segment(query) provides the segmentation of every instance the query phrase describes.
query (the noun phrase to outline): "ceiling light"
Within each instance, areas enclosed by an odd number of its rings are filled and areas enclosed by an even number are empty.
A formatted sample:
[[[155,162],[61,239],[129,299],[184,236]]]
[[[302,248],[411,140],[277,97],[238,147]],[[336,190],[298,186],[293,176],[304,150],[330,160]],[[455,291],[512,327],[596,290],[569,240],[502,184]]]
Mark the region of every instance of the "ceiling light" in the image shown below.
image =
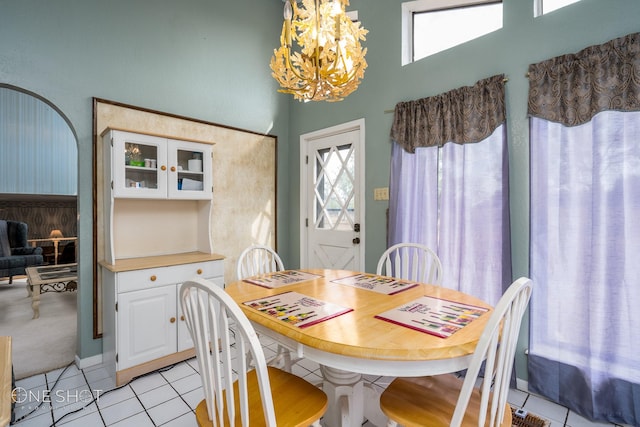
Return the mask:
[[[313,100],[340,101],[357,89],[367,66],[365,57],[367,51],[359,42],[364,40],[368,31],[360,26],[360,23],[351,21],[345,12],[345,7],[349,4],[348,0],[302,0],[302,5],[298,6],[295,0],[285,0],[284,13],[284,21],[280,40],[281,46],[275,50],[270,64],[272,75],[281,86],[280,92],[293,94],[294,98],[302,101]]]

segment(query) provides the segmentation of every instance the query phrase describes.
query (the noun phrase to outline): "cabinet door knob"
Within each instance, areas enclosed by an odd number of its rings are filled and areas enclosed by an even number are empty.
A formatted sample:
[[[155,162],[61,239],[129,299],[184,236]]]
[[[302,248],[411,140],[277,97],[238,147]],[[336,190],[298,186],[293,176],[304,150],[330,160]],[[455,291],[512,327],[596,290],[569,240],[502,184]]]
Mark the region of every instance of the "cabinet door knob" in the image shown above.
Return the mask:
[[[159,168],[163,171],[167,171],[165,170],[167,169],[165,165],[163,165]]]
[[[180,319],[181,321],[185,321],[184,315],[181,315]]]
[[[157,277],[154,275],[153,274],[150,278],[150,279],[152,282],[157,280]]]
[[[197,274],[202,274],[202,269],[198,269],[197,272]]]
[[[170,168],[171,172],[175,172],[176,170],[175,166],[173,166]]]
[[[174,323],[176,322],[176,318],[175,317],[171,317],[170,319],[170,323]]]

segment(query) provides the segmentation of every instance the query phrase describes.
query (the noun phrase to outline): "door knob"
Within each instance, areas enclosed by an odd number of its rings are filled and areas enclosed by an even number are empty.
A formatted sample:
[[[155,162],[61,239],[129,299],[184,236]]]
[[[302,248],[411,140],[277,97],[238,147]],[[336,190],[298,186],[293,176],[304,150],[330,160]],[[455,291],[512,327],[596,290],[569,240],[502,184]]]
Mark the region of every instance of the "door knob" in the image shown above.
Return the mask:
[[[360,242],[360,238],[358,237],[356,237],[352,240],[353,244],[359,244]]]

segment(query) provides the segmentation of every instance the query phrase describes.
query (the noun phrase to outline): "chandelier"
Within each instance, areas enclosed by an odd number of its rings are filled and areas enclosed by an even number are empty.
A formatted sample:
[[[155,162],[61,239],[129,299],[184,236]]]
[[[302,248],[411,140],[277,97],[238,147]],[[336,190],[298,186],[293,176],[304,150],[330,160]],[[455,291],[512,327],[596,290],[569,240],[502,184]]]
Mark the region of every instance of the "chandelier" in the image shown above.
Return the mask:
[[[345,7],[349,4],[349,0],[302,0],[302,5],[298,6],[296,0],[285,0],[284,13],[284,21],[280,40],[281,46],[275,50],[270,64],[272,75],[281,86],[280,92],[293,94],[294,98],[301,101],[313,100],[340,101],[357,89],[367,64],[365,58],[367,50],[361,46],[360,42],[369,31],[361,27],[359,22],[352,22],[345,12]],[[297,48],[292,45],[295,41]]]

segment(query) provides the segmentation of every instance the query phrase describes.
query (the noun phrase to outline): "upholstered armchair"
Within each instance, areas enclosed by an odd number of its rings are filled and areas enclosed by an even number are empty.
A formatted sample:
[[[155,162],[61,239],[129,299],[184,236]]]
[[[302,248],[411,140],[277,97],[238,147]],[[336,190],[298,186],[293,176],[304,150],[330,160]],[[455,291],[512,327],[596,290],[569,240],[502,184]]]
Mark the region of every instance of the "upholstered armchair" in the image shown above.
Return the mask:
[[[42,247],[30,247],[27,242],[28,228],[27,223],[7,220],[0,220],[0,277],[9,277],[9,283],[11,284],[14,275],[22,275],[26,274],[25,267],[43,265]]]

